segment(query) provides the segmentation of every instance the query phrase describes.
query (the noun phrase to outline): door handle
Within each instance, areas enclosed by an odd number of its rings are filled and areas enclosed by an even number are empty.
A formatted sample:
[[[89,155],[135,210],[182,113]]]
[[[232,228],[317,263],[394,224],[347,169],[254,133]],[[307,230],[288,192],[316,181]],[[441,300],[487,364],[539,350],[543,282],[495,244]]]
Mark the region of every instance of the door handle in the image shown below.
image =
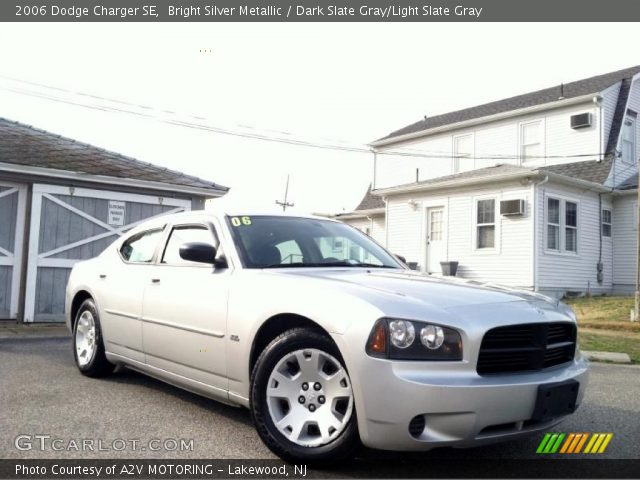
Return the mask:
[[[105,274],[100,274],[99,277],[100,279],[104,279],[108,276]]]
[[[151,282],[154,284],[158,284],[160,283],[160,279],[158,278],[155,278],[151,279]]]

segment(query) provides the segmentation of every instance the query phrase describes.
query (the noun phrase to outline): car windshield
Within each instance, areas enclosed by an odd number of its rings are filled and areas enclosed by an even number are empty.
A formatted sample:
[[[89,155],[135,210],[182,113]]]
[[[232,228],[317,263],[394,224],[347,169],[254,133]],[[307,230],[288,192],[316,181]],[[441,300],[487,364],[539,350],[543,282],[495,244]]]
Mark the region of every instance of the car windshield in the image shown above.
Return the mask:
[[[367,236],[351,226],[332,221],[297,217],[263,216],[234,216],[226,217],[236,245],[245,268],[335,267],[404,268],[401,263]]]

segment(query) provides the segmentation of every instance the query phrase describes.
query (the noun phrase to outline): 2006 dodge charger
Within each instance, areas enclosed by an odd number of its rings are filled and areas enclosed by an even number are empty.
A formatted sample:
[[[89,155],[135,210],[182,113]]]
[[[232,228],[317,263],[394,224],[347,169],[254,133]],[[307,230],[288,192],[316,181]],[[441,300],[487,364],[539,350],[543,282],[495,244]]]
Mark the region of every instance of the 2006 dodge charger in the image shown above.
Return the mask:
[[[67,324],[73,334],[75,359],[82,374],[97,377],[111,373],[117,364],[129,367],[204,396],[249,408],[260,437],[273,452],[290,461],[340,460],[351,456],[360,442],[369,447],[394,450],[425,450],[442,446],[464,447],[505,440],[551,427],[573,412],[581,402],[587,381],[587,362],[578,352],[576,317],[568,306],[544,296],[456,279],[442,279],[415,272],[360,231],[339,222],[310,216],[232,214],[228,212],[194,212],[154,218],[125,234],[97,258],[76,264],[69,279],[66,302]]]

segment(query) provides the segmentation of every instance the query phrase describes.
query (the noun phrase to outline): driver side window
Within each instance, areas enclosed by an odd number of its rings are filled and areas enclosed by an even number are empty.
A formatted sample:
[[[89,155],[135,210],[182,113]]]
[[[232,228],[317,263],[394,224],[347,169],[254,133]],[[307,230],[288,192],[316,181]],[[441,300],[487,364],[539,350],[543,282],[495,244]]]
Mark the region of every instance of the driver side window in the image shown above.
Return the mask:
[[[177,226],[172,229],[163,254],[161,264],[182,265],[193,265],[197,263],[182,259],[179,253],[179,249],[183,244],[193,242],[202,243],[215,244],[212,234],[205,226],[197,225],[191,225],[187,226]]]

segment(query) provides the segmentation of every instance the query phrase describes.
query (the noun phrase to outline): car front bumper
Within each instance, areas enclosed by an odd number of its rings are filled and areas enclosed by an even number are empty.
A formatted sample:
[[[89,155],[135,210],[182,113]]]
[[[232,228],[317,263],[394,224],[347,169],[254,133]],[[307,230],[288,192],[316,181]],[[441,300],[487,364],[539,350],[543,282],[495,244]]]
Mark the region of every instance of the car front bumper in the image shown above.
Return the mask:
[[[588,378],[588,362],[579,354],[573,362],[543,371],[528,373],[481,376],[462,362],[440,362],[436,365],[423,362],[403,362],[384,360],[368,357],[358,362],[350,372],[355,398],[361,440],[368,447],[390,450],[427,450],[441,446],[467,447],[506,440],[548,428],[566,417],[560,417],[541,422],[531,421],[539,385],[574,380],[580,382],[576,407],[582,402]],[[410,433],[409,425],[416,415],[424,417],[424,428]]]

